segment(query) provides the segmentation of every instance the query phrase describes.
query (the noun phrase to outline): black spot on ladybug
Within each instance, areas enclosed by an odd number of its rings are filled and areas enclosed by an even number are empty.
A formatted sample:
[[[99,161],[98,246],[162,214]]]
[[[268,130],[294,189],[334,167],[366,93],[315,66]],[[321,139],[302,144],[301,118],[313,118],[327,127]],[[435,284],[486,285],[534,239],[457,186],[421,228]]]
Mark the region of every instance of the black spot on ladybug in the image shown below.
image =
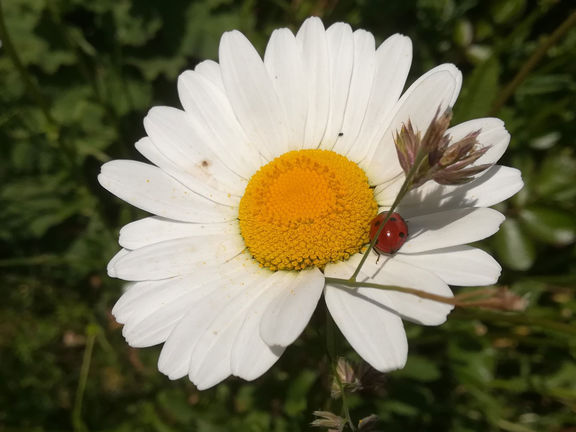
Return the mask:
[[[390,220],[392,221],[396,221],[397,219],[395,217],[391,217]]]
[[[380,221],[376,221],[375,224],[375,226],[379,226],[380,225]]]
[[[401,238],[405,237],[405,233],[404,232],[400,232],[399,235]]]

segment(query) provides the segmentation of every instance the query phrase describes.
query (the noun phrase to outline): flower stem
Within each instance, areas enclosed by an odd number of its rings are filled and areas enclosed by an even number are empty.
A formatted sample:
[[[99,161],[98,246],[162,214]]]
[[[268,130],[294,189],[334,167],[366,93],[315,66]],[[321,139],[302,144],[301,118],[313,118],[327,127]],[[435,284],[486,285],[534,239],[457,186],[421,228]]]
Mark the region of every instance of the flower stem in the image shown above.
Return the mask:
[[[345,388],[337,372],[337,364],[338,362],[336,354],[336,339],[335,335],[336,331],[336,326],[329,312],[326,309],[326,343],[328,355],[331,367],[331,372],[339,387],[342,404],[342,413],[345,420],[353,432],[355,431],[355,427],[350,415],[349,407],[348,406],[345,392]]]
[[[356,429],[350,415],[349,408],[347,402],[347,398],[345,389],[343,384],[337,374],[335,369],[335,365],[334,363],[333,373],[337,380],[341,393],[342,407],[344,418],[349,426],[351,431],[355,432]]]
[[[493,287],[483,288],[468,292],[465,292],[453,297],[447,297],[412,288],[389,285],[384,285],[371,282],[365,282],[353,281],[346,279],[326,277],[326,283],[341,287],[354,288],[359,288],[363,287],[394,291],[412,295],[422,298],[458,307],[463,308],[480,308],[504,311],[521,311],[525,309],[526,305],[526,301],[522,298],[510,292],[504,287]]]
[[[87,340],[82,362],[79,381],[75,397],[74,406],[72,412],[72,423],[75,432],[81,432],[88,431],[82,419],[82,408],[84,395],[88,377],[95,340],[98,332],[98,327],[93,325],[88,325],[87,330]]]
[[[576,336],[576,327],[570,324],[559,322],[538,316],[531,316],[524,314],[506,314],[488,310],[470,309],[462,309],[453,316],[457,319],[474,320],[489,321],[493,321],[499,324],[518,325],[525,325],[539,328],[546,332],[555,332],[572,337]]]
[[[401,188],[392,205],[389,209],[385,218],[373,238],[372,238],[368,247],[364,253],[361,260],[349,280],[350,282],[354,283],[371,251],[376,243],[379,236],[391,216],[391,215],[405,195],[408,193],[412,186],[415,175],[418,171],[421,163],[427,155],[427,153],[422,147],[416,155],[414,163],[410,170],[406,176]]]
[[[347,287],[356,288],[364,287],[395,291],[414,295],[418,297],[456,306],[457,305],[461,306],[464,305],[458,297],[447,297],[438,295],[412,288],[389,285],[384,285],[368,282],[361,282],[338,278],[326,277],[325,280],[327,284],[338,285],[342,285]]]

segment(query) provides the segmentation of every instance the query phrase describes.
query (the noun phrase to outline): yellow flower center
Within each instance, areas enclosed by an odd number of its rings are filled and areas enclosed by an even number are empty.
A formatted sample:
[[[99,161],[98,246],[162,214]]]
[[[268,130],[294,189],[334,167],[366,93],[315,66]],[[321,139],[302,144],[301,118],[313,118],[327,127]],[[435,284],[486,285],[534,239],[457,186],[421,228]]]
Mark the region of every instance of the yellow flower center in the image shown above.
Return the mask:
[[[331,151],[321,150],[301,150],[286,153],[270,162],[253,175],[239,204],[239,221],[241,233],[250,253],[261,265],[272,270],[299,270],[314,266],[323,269],[328,263],[343,260],[360,251],[369,240],[369,223],[377,215],[377,204],[365,174],[357,165],[343,156]]]

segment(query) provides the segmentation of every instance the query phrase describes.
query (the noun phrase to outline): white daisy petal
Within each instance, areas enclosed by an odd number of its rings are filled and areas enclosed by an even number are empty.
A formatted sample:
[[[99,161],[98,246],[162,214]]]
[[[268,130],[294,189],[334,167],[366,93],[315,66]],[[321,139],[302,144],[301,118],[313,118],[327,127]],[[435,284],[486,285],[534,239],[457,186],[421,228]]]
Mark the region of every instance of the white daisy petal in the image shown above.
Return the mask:
[[[297,338],[304,329],[310,319],[322,292],[324,281],[324,275],[316,268],[294,272],[282,272],[282,277],[275,286],[268,288],[275,291],[276,295],[264,312],[260,326],[260,334],[263,340],[269,345],[287,346]]]
[[[492,235],[498,231],[500,225],[505,219],[503,215],[495,210],[487,208],[459,208],[406,219],[409,231],[409,235],[407,240],[400,250],[401,253],[415,253],[455,246],[477,241]]]
[[[234,319],[229,317],[214,320],[210,328],[215,328],[215,330],[206,329],[202,335],[198,339],[190,358],[190,369],[188,375],[190,380],[201,390],[209,388],[217,384],[232,374],[230,363],[231,351],[243,319],[243,315],[238,318],[238,314],[234,314]],[[226,313],[237,306],[241,307],[240,301],[229,303],[221,309],[220,317],[226,316]]]
[[[199,137],[204,139],[206,143],[221,159],[226,166],[246,180],[260,167],[260,156],[257,150],[252,146],[238,121],[227,97],[223,89],[198,72],[194,71],[186,71],[179,76],[178,83],[179,96],[183,106]]]
[[[523,183],[520,171],[514,168],[495,165],[488,169],[476,179],[463,185],[441,185],[433,181],[428,182],[416,189],[409,192],[402,201],[398,210],[405,218],[449,209],[471,207],[489,207],[507,199],[516,193],[523,187]],[[391,205],[390,195],[386,195],[387,204]],[[378,199],[380,205],[382,200]]]
[[[405,365],[408,348],[407,341],[401,318],[378,304],[374,303],[346,288],[338,288],[328,284],[325,289],[325,299],[329,312],[342,333],[358,354],[376,370],[383,372],[401,368]]]
[[[129,249],[136,249],[153,244],[169,240],[174,240],[179,238],[210,235],[239,235],[238,221],[233,221],[221,223],[205,224],[201,224],[181,222],[154,216],[146,218],[127,224],[120,230],[119,243],[122,247]]]
[[[211,274],[189,276],[176,278],[160,281],[151,289],[136,287],[137,289],[130,291],[130,297],[127,292],[120,300],[113,312],[118,321],[122,319],[125,325],[122,332],[128,343],[134,347],[146,347],[165,342],[171,332],[185,315],[193,304],[212,292],[212,282],[219,277],[212,271]],[[120,303],[125,296],[131,298]]]
[[[301,48],[298,44],[295,37],[289,29],[278,29],[273,32],[266,48],[264,62],[269,75],[272,79],[275,90],[284,109],[287,117],[290,148],[295,149],[300,149],[303,143],[307,117],[308,103],[308,98]]]
[[[121,249],[120,251],[115,254],[109,262],[107,266],[107,274],[111,277],[117,277],[116,272],[115,266],[117,261],[129,253],[129,251],[125,249]]]
[[[328,55],[330,66],[330,106],[329,117],[320,148],[329,150],[333,148],[338,139],[342,129],[344,116],[348,100],[354,61],[354,38],[352,30],[349,25],[342,23],[336,23],[327,29],[326,33],[328,49]]]
[[[246,134],[258,149],[260,153],[270,160],[289,150],[289,145],[285,114],[280,104],[270,77],[259,55],[243,34],[237,31],[233,31],[223,34],[220,44],[219,56],[223,80],[227,94],[236,115]]]
[[[416,131],[425,131],[434,117],[439,107],[441,112],[448,107],[452,107],[459,93],[461,85],[461,73],[454,65],[445,64],[432,69],[414,82],[402,96],[396,107],[391,120],[382,138],[374,149],[360,165],[364,168],[371,183],[376,185],[396,176],[402,171],[398,160],[394,143],[394,135],[409,119]]]
[[[232,374],[230,363],[230,351],[239,330],[237,326],[241,324],[241,318],[233,322],[214,336],[214,341],[210,347],[211,349],[201,362],[192,354],[190,367],[194,369],[189,372],[189,379],[197,386],[198,390],[204,390],[212,387],[224,380]],[[199,342],[196,346],[196,350],[200,346],[202,342]],[[202,352],[208,348],[201,347]]]
[[[191,355],[202,332],[206,321],[213,319],[214,314],[221,310],[228,301],[225,295],[218,291],[228,288],[223,284],[214,285],[213,290],[205,297],[191,306],[188,310],[186,314],[175,327],[170,334],[162,349],[158,362],[158,366],[159,370],[171,379],[177,379],[186,376],[189,372]],[[224,375],[222,379],[226,378],[229,375]]]
[[[114,267],[117,277],[126,280],[136,281],[165,279],[176,276],[194,273],[205,267],[212,267],[223,263],[239,254],[245,247],[242,237],[235,235],[203,235],[169,240],[153,244],[131,251],[117,260]]]
[[[405,263],[396,258],[384,255],[378,256],[373,252],[365,263],[359,276],[358,281],[416,289],[428,293],[444,297],[454,297],[448,285],[432,272],[423,269],[419,267]],[[452,305],[419,297],[414,295],[388,290],[374,288],[362,287],[355,290],[356,294],[364,297],[369,301],[373,301],[408,320],[424,325],[439,325],[446,321],[447,315],[453,309]],[[338,277],[347,279],[353,273],[361,258],[361,254],[357,254],[347,262],[332,264],[326,267],[325,272],[327,277]]]
[[[328,59],[328,47],[325,30],[321,20],[314,17],[306,19],[297,33],[296,38],[302,52],[305,77],[307,83],[308,105],[308,112],[304,140],[301,148],[318,148],[324,135],[329,117],[330,109],[330,67]]]
[[[265,311],[276,295],[275,290],[269,288],[277,283],[278,280],[283,278],[282,272],[276,272],[268,277],[268,281],[261,293],[255,300],[246,314],[244,321],[237,335],[232,351],[231,366],[232,374],[249,381],[257,378],[269,369],[279,358],[284,351],[285,347],[275,346],[271,347],[263,341],[260,335],[260,322]]]
[[[145,137],[136,142],[135,147],[144,157],[175,179],[194,192],[210,200],[223,205],[232,206],[238,205],[240,197],[223,191],[229,188],[223,184],[216,185],[216,188],[209,185],[202,178],[206,177],[206,173],[202,172],[202,168],[186,171],[182,164],[175,164],[163,154],[149,137]]]
[[[241,196],[246,182],[221,161],[222,154],[213,144],[215,140],[206,131],[206,126],[188,116],[184,111],[168,107],[153,107],[143,121],[147,133],[159,151],[170,161],[181,169],[183,173],[194,178],[198,184],[207,186],[222,192],[227,191]]]
[[[191,381],[195,382],[199,389],[207,388],[215,384],[232,373],[233,349],[237,342],[239,333],[248,314],[252,314],[252,307],[254,303],[270,285],[270,274],[261,271],[259,277],[251,284],[245,283],[241,294],[235,297],[233,301],[229,301],[215,317],[206,325],[202,334],[199,338],[191,355],[190,362],[189,377]]]
[[[153,291],[166,282],[167,281],[144,281],[140,282],[133,282],[127,283],[123,294],[115,304],[111,312],[118,323],[123,324],[127,322],[131,315],[138,311],[133,306],[134,302],[138,300],[141,296],[145,296],[148,292]]]
[[[405,176],[403,172],[399,173],[399,174],[388,181],[380,184],[374,188],[374,195],[379,207],[383,207],[387,209],[391,207],[400,191],[405,180]],[[400,211],[400,213],[405,214]]]
[[[490,146],[490,148],[485,154],[471,165],[474,166],[484,164],[494,164],[501,158],[509,144],[510,139],[510,135],[506,129],[502,120],[495,118],[482,118],[468,121],[457,125],[447,130],[446,133],[451,136],[453,142],[460,140],[470,133],[480,130],[477,140],[481,147]]]
[[[206,60],[197,64],[194,71],[201,75],[210,81],[215,85],[223,92],[225,92],[223,82],[219,64],[214,61],[210,60]]]
[[[171,379],[177,379],[188,374],[191,367],[191,357],[199,340],[210,325],[221,313],[224,308],[242,294],[245,290],[257,277],[257,266],[247,261],[245,256],[240,256],[221,268],[222,273],[220,279],[210,285],[212,289],[211,293],[192,305],[185,315],[172,331],[164,345],[158,361],[159,370],[165,374]],[[230,374],[229,365],[224,374],[223,379]],[[221,377],[221,368],[215,371]]]
[[[454,297],[448,285],[437,276],[434,271],[428,271],[415,266],[405,263],[394,257],[381,257],[379,261],[372,256],[366,263],[363,269],[369,280],[382,285],[391,285],[417,289],[424,292],[445,297]],[[406,319],[424,325],[439,325],[445,322],[448,314],[453,309],[452,305],[399,292],[387,292],[378,289],[362,288],[360,292],[367,297],[389,307]],[[393,303],[385,303],[389,297]]]
[[[501,273],[501,267],[496,260],[483,250],[468,246],[457,246],[453,247],[415,254],[398,253],[395,257],[397,260],[431,271],[447,283],[451,285],[464,286],[477,286],[490,285],[496,283]]]
[[[364,120],[372,88],[376,64],[376,58],[375,41],[372,34],[363,30],[356,30],[353,35],[354,48],[353,67],[348,97],[342,126],[337,139],[333,147],[333,151],[346,155],[352,160],[360,160],[362,155],[361,151],[366,151],[360,146],[354,146]]]
[[[398,101],[407,78],[412,59],[412,47],[411,40],[405,36],[396,34],[384,41],[378,48],[376,52],[376,66],[373,84],[361,131],[349,156],[354,160],[359,161],[372,152],[386,131],[395,105]]]
[[[189,222],[223,222],[235,219],[236,215],[233,208],[218,204],[194,193],[156,167],[136,161],[126,160],[114,160],[103,165],[98,180],[103,187],[121,199],[141,209],[162,217]]]

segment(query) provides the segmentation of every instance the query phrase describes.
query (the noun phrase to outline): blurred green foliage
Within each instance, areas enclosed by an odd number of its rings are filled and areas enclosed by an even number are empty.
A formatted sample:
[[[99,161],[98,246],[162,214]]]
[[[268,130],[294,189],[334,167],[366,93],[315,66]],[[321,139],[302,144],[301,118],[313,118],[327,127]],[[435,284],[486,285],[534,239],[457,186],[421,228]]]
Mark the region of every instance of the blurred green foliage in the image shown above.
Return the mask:
[[[354,418],[377,414],[385,431],[574,431],[576,400],[576,328],[574,324],[576,275],[576,117],[576,30],[565,31],[530,65],[530,59],[573,11],[571,1],[539,0],[357,0],[274,1],[254,0],[97,0],[0,0],[8,35],[2,30],[0,54],[0,242],[0,281],[4,295],[0,307],[0,431],[288,431],[309,430],[314,409],[339,411],[338,402],[330,402],[330,370],[325,356],[324,311],[320,308],[303,336],[264,377],[251,384],[231,379],[211,390],[199,393],[185,380],[171,382],[156,370],[157,349],[133,350],[127,346],[109,311],[122,290],[120,283],[105,276],[106,263],[116,250],[118,228],[142,214],[103,191],[95,181],[101,163],[114,158],[139,158],[132,145],[144,132],[141,119],[152,105],[178,105],[175,82],[178,73],[206,58],[215,58],[221,32],[239,28],[262,50],[272,29],[287,25],[295,29],[307,15],[320,15],[327,25],[341,19],[373,32],[379,41],[398,31],[412,37],[415,51],[411,79],[440,62],[455,62],[464,72],[464,88],[455,109],[457,121],[493,114],[505,120],[513,140],[503,163],[522,169],[526,188],[498,209],[509,217],[498,234],[480,246],[492,251],[505,268],[500,282],[529,301],[527,312],[518,314],[471,310],[456,311],[444,326],[432,329],[408,325],[411,352],[406,369],[375,378],[364,391],[351,395],[349,402]],[[352,360],[356,356],[343,341],[339,351]],[[514,77],[528,64],[531,70],[517,82]],[[21,64],[15,63],[11,45]]]

